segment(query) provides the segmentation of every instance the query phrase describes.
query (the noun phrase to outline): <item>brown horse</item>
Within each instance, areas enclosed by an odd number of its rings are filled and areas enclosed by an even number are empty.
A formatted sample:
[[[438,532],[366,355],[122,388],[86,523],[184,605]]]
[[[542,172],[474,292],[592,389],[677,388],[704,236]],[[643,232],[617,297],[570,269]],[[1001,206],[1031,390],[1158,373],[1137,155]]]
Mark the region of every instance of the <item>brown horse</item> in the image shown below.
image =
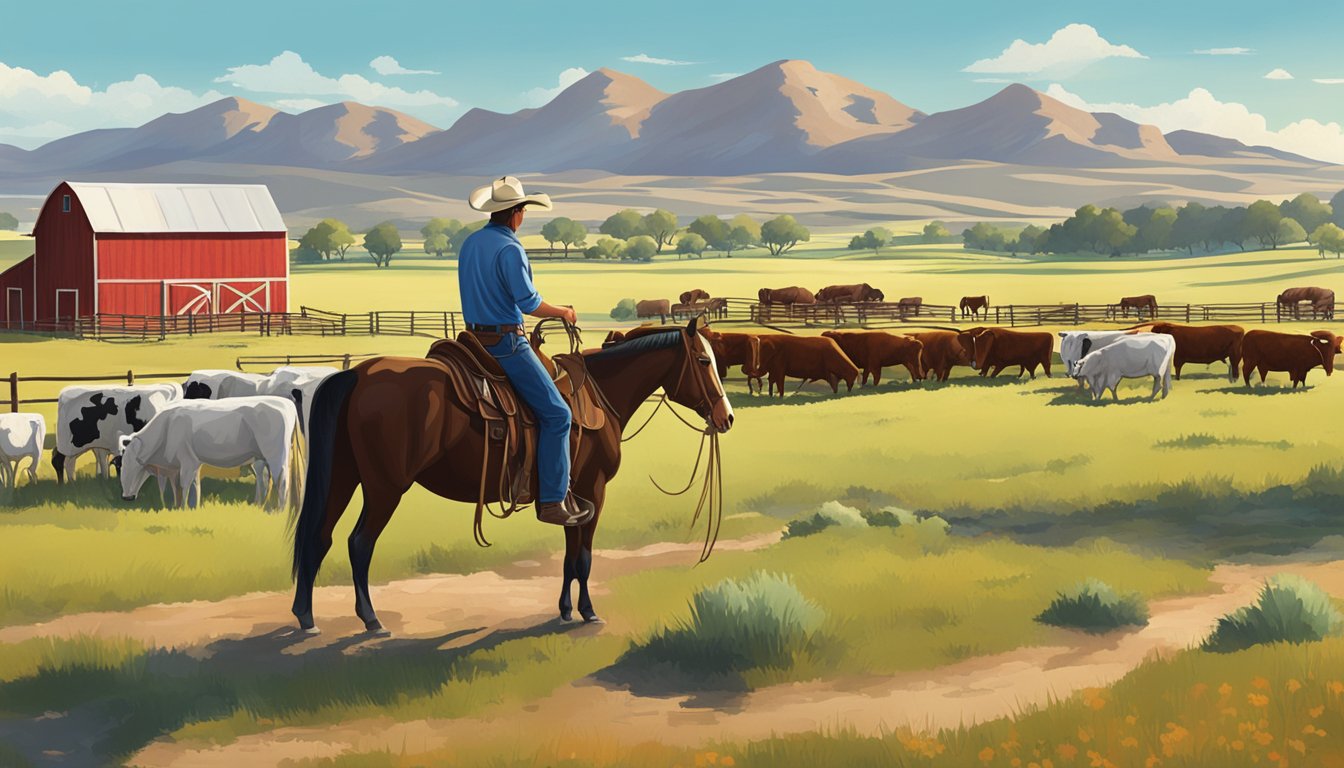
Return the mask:
[[[406,492],[416,483],[443,498],[464,502],[499,502],[501,463],[498,453],[486,460],[482,420],[458,405],[444,363],[427,358],[377,357],[327,378],[315,394],[309,425],[310,453],[306,497],[294,523],[293,573],[297,586],[292,610],[304,631],[316,632],[312,610],[313,581],[331,545],[334,528],[357,488],[362,486],[363,508],[348,541],[356,599],[356,612],[370,632],[385,633],[369,599],[368,574],[375,543]],[[686,328],[636,330],[611,347],[583,352],[588,374],[603,395],[606,424],[601,431],[584,434],[572,465],[572,492],[595,503],[598,513],[587,524],[565,529],[566,545],[559,610],[562,620],[571,620],[570,586],[579,581],[579,612],[586,621],[597,621],[588,590],[594,533],[603,509],[606,486],[620,467],[621,432],[645,400],[661,388],[668,399],[698,413],[713,432],[727,432],[734,417],[718,376],[713,352],[702,331],[703,319],[696,317]]]

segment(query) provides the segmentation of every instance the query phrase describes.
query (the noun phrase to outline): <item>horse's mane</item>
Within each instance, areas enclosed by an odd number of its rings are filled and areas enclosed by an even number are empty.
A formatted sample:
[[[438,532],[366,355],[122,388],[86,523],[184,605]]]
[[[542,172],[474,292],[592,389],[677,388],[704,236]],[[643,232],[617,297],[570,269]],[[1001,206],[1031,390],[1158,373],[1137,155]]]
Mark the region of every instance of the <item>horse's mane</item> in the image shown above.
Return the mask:
[[[584,354],[588,361],[625,357],[655,350],[673,347],[681,343],[681,328],[674,328],[642,332],[632,336],[628,335],[625,339],[610,346]]]

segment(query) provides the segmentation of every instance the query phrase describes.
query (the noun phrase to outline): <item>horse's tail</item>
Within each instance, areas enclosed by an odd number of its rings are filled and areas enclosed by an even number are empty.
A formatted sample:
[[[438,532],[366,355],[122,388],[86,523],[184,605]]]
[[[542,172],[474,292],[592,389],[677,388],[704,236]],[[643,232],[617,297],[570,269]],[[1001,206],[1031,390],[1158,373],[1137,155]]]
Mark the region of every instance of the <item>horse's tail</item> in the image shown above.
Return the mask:
[[[290,485],[290,506],[291,514],[295,514],[301,507],[305,485],[304,481],[306,469],[306,439],[302,430],[297,428],[291,432],[290,441],[290,459],[289,463]]]
[[[338,436],[337,429],[341,411],[358,379],[357,371],[345,370],[329,376],[319,386],[314,396],[308,422],[309,452],[302,503],[291,507],[290,527],[293,533],[293,551],[292,576],[316,569],[319,557],[317,546],[326,511],[331,481],[331,470]]]

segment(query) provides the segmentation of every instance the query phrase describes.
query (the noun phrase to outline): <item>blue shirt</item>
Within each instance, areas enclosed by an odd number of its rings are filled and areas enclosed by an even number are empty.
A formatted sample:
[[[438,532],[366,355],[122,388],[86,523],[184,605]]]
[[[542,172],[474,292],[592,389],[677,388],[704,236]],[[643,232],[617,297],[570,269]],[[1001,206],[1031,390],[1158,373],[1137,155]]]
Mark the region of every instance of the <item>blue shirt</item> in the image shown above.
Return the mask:
[[[533,283],[530,262],[516,234],[507,226],[488,224],[483,228],[467,237],[458,253],[458,272],[463,318],[469,323],[488,325],[523,325],[523,316],[537,309],[543,301]]]

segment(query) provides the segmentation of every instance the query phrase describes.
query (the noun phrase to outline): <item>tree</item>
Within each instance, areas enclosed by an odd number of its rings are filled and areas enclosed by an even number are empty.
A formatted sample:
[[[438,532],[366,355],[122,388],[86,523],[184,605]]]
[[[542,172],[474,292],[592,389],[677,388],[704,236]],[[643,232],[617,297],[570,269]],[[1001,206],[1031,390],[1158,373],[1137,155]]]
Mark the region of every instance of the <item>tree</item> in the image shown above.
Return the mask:
[[[740,214],[733,217],[728,223],[730,230],[730,238],[733,237],[732,231],[740,228],[745,231],[745,238],[735,238],[739,240],[746,239],[745,244],[739,243],[740,247],[748,247],[756,244],[760,242],[761,234],[761,224],[745,214]]]
[[[798,242],[806,242],[810,240],[810,231],[799,223],[790,215],[780,215],[764,223],[761,229],[761,241],[767,248],[771,254],[777,256],[793,248]]]
[[[424,240],[424,251],[435,255],[442,258],[443,254],[449,250],[450,246],[450,239],[448,235],[441,231],[437,231],[427,234]]]
[[[1268,246],[1276,250],[1279,243],[1279,223],[1283,217],[1278,207],[1266,200],[1257,200],[1248,207],[1245,223],[1245,231],[1260,242],[1262,247]]]
[[[1284,201],[1279,207],[1283,217],[1293,219],[1300,224],[1305,231],[1313,231],[1322,224],[1331,220],[1333,210],[1330,204],[1322,203],[1316,196],[1309,193],[1303,193],[1290,200]]]
[[[300,240],[300,244],[322,255],[324,259],[329,260],[337,254],[342,262],[346,252],[355,242],[354,236],[344,222],[331,218],[326,218],[308,230]]]
[[[630,261],[649,262],[657,252],[657,244],[651,236],[645,235],[636,235],[626,241],[625,245],[621,252],[621,259]]]
[[[692,232],[688,232],[678,238],[676,245],[676,252],[679,254],[701,256],[708,245],[702,236]]]
[[[546,223],[541,230],[541,234],[553,248],[555,243],[560,241],[564,246],[564,253],[567,258],[570,246],[580,247],[584,245],[588,232],[586,225],[566,217],[558,217]]]
[[[1045,251],[1045,241],[1048,230],[1036,225],[1026,225],[1017,237],[1017,249],[1023,252],[1035,254]]]
[[[17,230],[19,223],[16,217],[10,213],[6,212],[0,212],[0,229],[7,230]]]
[[[310,264],[319,263],[323,261],[322,255],[308,247],[300,245],[290,251],[290,260],[292,264]]]
[[[727,243],[731,230],[728,224],[718,217],[713,215],[704,215],[695,219],[688,227],[688,232],[696,234],[703,238],[709,247],[723,249]]]
[[[626,321],[636,319],[637,315],[637,307],[635,299],[631,298],[622,298],[609,314],[611,318],[621,321]]]
[[[1330,204],[1332,208],[1332,222],[1344,228],[1344,189],[1334,195],[1330,200]]]
[[[607,218],[599,228],[599,233],[623,240],[639,235],[646,234],[643,228],[643,218],[639,212],[632,209],[625,209]]]
[[[847,247],[852,250],[863,250],[872,249],[876,255],[880,253],[880,249],[890,241],[892,236],[890,232],[884,228],[879,227],[867,230],[863,235],[854,236]]]
[[[962,232],[964,248],[993,251],[1001,251],[1005,250],[1007,238],[1004,232],[991,224],[980,222]]]
[[[943,242],[952,236],[942,221],[934,221],[924,226],[921,240],[925,243],[936,243]]]
[[[1285,217],[1279,221],[1276,242],[1282,244],[1301,242],[1307,239],[1307,234],[1303,226],[1293,218]]]
[[[678,219],[676,215],[669,211],[662,209],[658,209],[642,217],[641,225],[642,233],[650,236],[654,239],[657,246],[657,252],[661,253],[663,246],[670,244],[678,229]]]
[[[601,238],[595,244],[584,251],[584,257],[588,259],[615,259],[620,258],[624,245],[623,241],[616,240],[612,238]]]
[[[1338,259],[1344,250],[1344,229],[1332,222],[1326,222],[1315,229],[1308,240],[1316,246],[1323,259],[1327,251],[1335,253]]]
[[[377,225],[366,234],[364,240],[364,248],[370,255],[377,267],[385,267],[390,265],[391,257],[402,249],[400,234],[392,222],[384,222]]]
[[[470,235],[483,228],[488,223],[485,219],[466,224],[450,237],[450,247],[453,252],[460,252],[461,246]]]

